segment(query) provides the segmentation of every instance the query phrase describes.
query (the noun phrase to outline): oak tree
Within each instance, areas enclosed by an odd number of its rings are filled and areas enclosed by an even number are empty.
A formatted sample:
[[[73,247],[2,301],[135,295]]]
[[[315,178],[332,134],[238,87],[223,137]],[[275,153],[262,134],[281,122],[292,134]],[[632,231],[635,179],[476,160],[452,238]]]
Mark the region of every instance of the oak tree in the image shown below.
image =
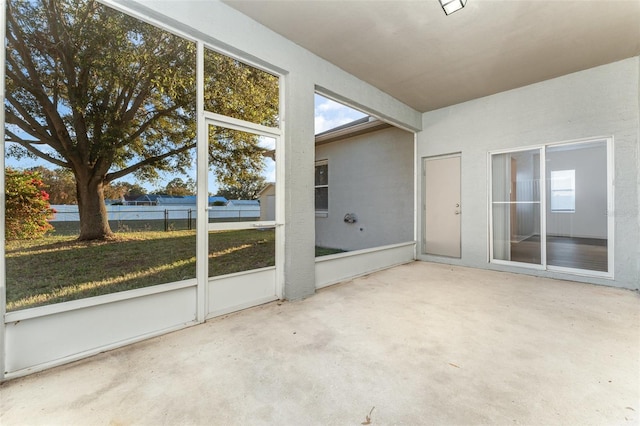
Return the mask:
[[[181,178],[177,177],[168,182],[166,186],[158,191],[156,192],[163,194],[173,196],[184,196],[195,195],[196,189],[195,181],[190,178],[185,181]]]
[[[235,179],[234,182],[223,186],[218,191],[217,195],[224,197],[229,200],[254,200],[258,199],[259,194],[266,184],[265,178],[259,174],[251,174],[239,179]]]
[[[112,237],[104,203],[105,184],[133,173],[138,179],[154,180],[163,172],[182,173],[193,165],[196,140],[196,44],[92,0],[8,0],[6,11],[6,64],[5,129],[9,155],[37,157],[72,172],[76,183],[76,198],[80,210],[80,240],[105,239]],[[278,121],[278,87],[277,78],[209,50],[205,64],[205,104],[212,112],[273,126]],[[254,171],[264,167],[257,138],[215,128],[209,135],[209,161],[221,181],[232,181],[252,167]]]

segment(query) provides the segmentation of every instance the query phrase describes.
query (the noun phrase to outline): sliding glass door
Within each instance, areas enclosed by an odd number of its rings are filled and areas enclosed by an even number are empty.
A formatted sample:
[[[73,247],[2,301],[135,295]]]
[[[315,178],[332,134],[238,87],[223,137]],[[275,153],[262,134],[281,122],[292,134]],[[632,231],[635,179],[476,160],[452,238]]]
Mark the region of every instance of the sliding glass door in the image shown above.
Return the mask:
[[[492,156],[492,171],[493,251],[494,259],[498,260],[540,265],[542,257],[541,230],[540,153],[541,149],[496,154]]]
[[[601,140],[576,144],[552,146],[546,148],[547,207],[546,226],[547,263],[556,267],[608,272],[608,219],[607,144],[606,140]]]
[[[610,139],[600,139],[573,143],[549,145],[517,151],[491,153],[491,261],[495,263],[522,264],[529,267],[606,276],[613,275],[609,268],[613,254],[610,249],[613,229],[613,218],[609,213],[612,202],[612,180],[610,166]]]

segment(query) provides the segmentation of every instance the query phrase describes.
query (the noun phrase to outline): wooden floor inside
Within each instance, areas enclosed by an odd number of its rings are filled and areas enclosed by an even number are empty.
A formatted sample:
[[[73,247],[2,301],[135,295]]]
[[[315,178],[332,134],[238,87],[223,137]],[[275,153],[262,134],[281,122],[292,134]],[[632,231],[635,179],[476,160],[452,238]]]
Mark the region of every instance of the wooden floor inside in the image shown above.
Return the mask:
[[[547,265],[604,272],[608,271],[608,260],[607,239],[564,237],[547,236]],[[511,260],[514,261],[535,264],[540,264],[541,260],[540,239],[539,235],[534,235],[520,242],[511,242]]]

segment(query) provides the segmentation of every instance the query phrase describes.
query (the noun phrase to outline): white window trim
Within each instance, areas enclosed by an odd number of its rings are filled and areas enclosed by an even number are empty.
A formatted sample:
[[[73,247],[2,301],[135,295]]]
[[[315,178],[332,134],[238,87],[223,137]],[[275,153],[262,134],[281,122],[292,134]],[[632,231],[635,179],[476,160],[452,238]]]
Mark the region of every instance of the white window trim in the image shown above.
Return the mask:
[[[550,197],[551,202],[549,207],[549,211],[553,213],[575,213],[575,170],[550,170],[551,177],[549,182],[550,186],[549,190],[551,198]],[[572,197],[572,201],[573,209],[559,209],[553,207],[553,198],[554,192],[558,192],[561,191],[571,191]],[[572,172],[570,179],[572,183],[571,188],[554,188],[554,173],[558,173],[560,172]]]
[[[315,185],[315,170],[317,167],[327,165],[327,175],[328,175],[328,163],[328,159],[322,159],[324,160],[319,160],[315,162],[314,167],[314,196],[315,194],[315,190],[319,188],[327,188],[327,196],[328,198],[328,191],[329,185],[328,180],[328,176],[327,177],[327,185]],[[329,202],[327,197],[327,208],[325,209],[315,209],[316,217],[328,217],[328,206]],[[314,198],[314,205],[315,203],[315,196]]]

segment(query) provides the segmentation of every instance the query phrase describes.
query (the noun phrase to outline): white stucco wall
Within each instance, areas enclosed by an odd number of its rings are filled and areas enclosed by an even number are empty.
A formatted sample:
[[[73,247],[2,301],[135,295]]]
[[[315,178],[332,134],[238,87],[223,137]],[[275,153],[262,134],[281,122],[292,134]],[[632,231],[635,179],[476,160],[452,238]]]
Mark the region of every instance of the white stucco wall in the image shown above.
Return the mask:
[[[284,295],[287,299],[299,299],[314,293],[315,254],[314,249],[315,235],[314,178],[314,90],[321,87],[325,92],[347,100],[353,106],[359,107],[371,114],[408,129],[417,130],[421,125],[421,114],[379,90],[345,72],[224,4],[218,1],[182,0],[114,0],[110,4],[122,5],[164,23],[189,35],[245,59],[265,66],[285,76],[284,99],[285,110],[281,111],[284,123],[284,152],[278,152],[279,159],[285,163],[285,180],[284,202],[285,206]]]
[[[468,266],[506,270],[550,276],[629,288],[638,288],[640,279],[639,266],[640,243],[639,204],[639,103],[639,58],[635,57],[506,92],[430,112],[423,114],[423,131],[418,134],[418,158],[462,151],[462,259],[455,260],[419,255],[419,259],[449,262]],[[512,267],[502,267],[488,263],[488,175],[487,152],[494,150],[516,148],[599,136],[614,137],[615,181],[615,249],[614,280],[584,277]]]
[[[394,127],[322,145],[316,146],[316,160],[328,160],[329,198],[329,208],[327,216],[318,215],[315,222],[316,238],[316,245],[350,251],[404,242],[413,241],[414,235],[414,175],[413,170],[414,134]],[[356,213],[357,223],[344,223],[344,216],[348,213]]]

